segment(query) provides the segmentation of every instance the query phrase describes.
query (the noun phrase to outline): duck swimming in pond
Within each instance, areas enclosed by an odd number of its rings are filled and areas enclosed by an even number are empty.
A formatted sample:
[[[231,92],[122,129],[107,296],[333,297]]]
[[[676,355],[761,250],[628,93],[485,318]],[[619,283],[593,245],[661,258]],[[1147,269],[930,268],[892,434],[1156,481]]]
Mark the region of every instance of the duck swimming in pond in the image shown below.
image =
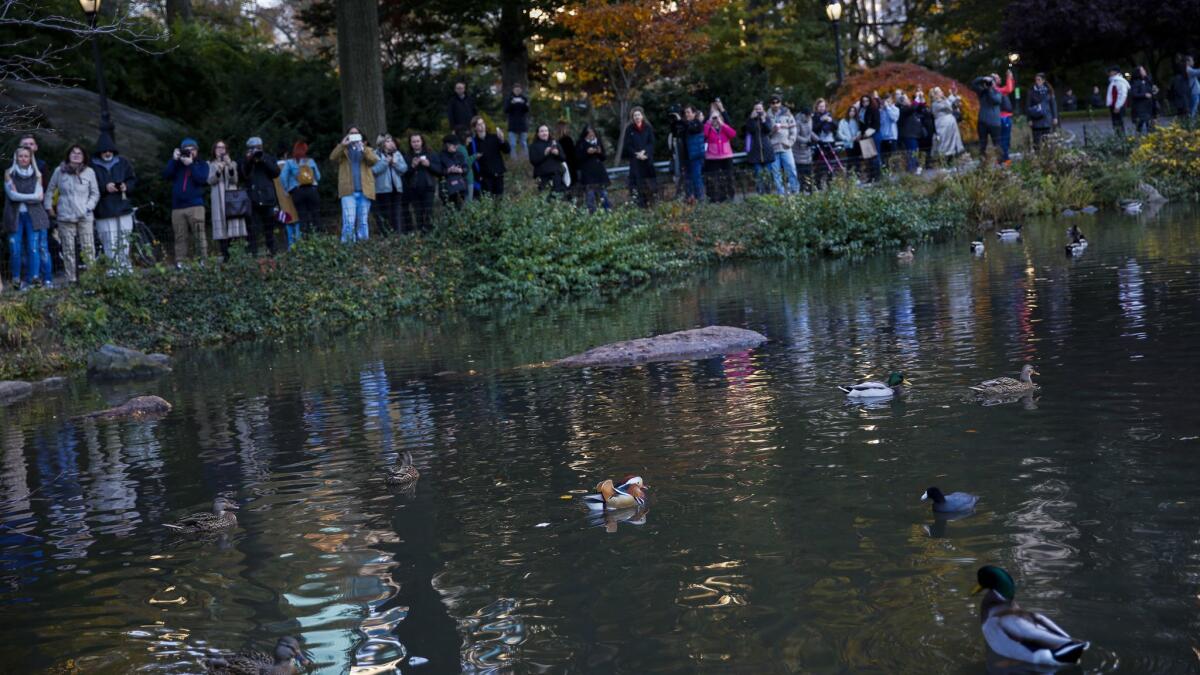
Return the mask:
[[[1036,390],[1038,386],[1032,380],[1032,375],[1041,375],[1034,368],[1033,364],[1027,364],[1022,368],[1019,380],[1008,377],[1001,377],[984,381],[969,388],[982,396],[1000,396],[1017,395]]]
[[[164,526],[175,531],[188,534],[196,534],[208,532],[214,532],[231,528],[237,525],[237,517],[230,511],[239,510],[238,505],[233,501],[222,496],[218,496],[213,503],[212,512],[203,512],[190,515],[175,523],[165,523]]]
[[[398,466],[393,465],[386,468],[387,473],[385,480],[388,485],[403,488],[412,487],[420,477],[420,473],[413,463],[411,453],[405,452],[403,455],[402,463]]]
[[[206,663],[207,672],[213,675],[292,675],[299,673],[313,665],[311,658],[305,653],[297,639],[290,636],[280,637],[276,644],[273,656],[254,650],[245,651],[239,654],[209,659]]]
[[[996,233],[997,237],[1002,240],[1015,240],[1020,238],[1023,224],[1018,224],[1012,228],[1005,228],[997,230]]]
[[[975,255],[979,255],[983,254],[985,250],[985,246],[983,241],[971,241],[970,244],[970,252]]]
[[[1021,609],[1015,601],[1015,582],[1005,570],[991,565],[978,569],[975,593],[986,592],[981,602],[981,628],[988,646],[998,655],[1028,663],[1049,666],[1060,666],[1076,663],[1091,643],[1074,639],[1061,628],[1042,614]]]
[[[588,495],[583,498],[584,504],[593,511],[617,510],[645,506],[647,499],[646,491],[650,489],[640,476],[628,476],[621,485],[615,485],[611,479],[607,479],[596,486],[597,494]]]
[[[896,254],[897,259],[902,262],[911,262],[914,258],[914,248],[910,245]]]
[[[912,386],[902,372],[892,372],[886,382],[872,381],[866,381],[853,385],[843,387],[839,385],[839,389],[846,393],[849,398],[863,399],[882,398],[902,394],[905,386]]]

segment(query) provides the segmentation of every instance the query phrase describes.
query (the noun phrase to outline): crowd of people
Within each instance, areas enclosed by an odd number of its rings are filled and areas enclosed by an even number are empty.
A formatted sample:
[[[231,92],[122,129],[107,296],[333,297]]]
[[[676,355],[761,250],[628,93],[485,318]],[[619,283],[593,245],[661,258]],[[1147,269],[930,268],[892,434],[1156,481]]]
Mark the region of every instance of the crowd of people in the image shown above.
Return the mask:
[[[965,151],[960,129],[964,111],[959,91],[919,88],[862,95],[839,115],[824,98],[808,106],[786,105],[778,93],[754,104],[743,118],[731,113],[719,98],[706,105],[672,105],[665,123],[667,155],[658,157],[657,131],[641,107],[633,107],[619,139],[632,203],[647,207],[659,193],[660,158],[679,198],[725,202],[736,197],[735,156],[751,168],[755,193],[793,194],[813,190],[838,173],[853,173],[866,182],[877,180],[888,165],[917,174],[939,161],[951,161]],[[371,142],[353,125],[329,153],[327,168],[336,168],[342,242],[367,240],[374,225],[396,233],[429,229],[437,200],[453,208],[483,197],[503,198],[508,163],[527,158],[538,187],[551,198],[579,198],[589,211],[612,208],[610,154],[599,130],[587,123],[576,134],[567,122],[531,124],[531,100],[521,85],[515,85],[502,101],[508,129],[490,128],[463,82],[457,82],[445,110],[451,132],[435,147],[419,132],[398,140],[385,132]],[[207,257],[210,237],[227,260],[232,242],[242,240],[255,257],[261,240],[270,256],[291,247],[306,233],[320,228],[322,171],[304,139],[280,147],[275,156],[265,152],[263,138],[250,137],[240,153],[224,140],[215,141],[205,159],[195,138],[182,139],[160,173],[169,183],[175,264]],[[3,214],[13,288],[54,285],[51,229],[56,229],[63,276],[69,283],[102,251],[115,271],[130,271],[130,238],[139,176],[111,138],[102,133],[92,152],[73,144],[53,171],[38,156],[38,142],[32,135],[23,136],[4,177],[6,201]],[[1059,124],[1059,113],[1079,106],[1070,88],[1060,102],[1044,73],[1035,75],[1021,110],[1014,73],[978,77],[971,85],[979,100],[978,131],[980,156],[987,157],[991,146],[998,162],[1009,162],[1014,115],[1026,116],[1036,149]],[[1105,91],[1095,88],[1092,104],[1107,109],[1119,134],[1128,116],[1139,134],[1150,130],[1159,114],[1160,91],[1142,66],[1135,68],[1131,83],[1114,65]],[[1176,113],[1195,116],[1200,105],[1200,72],[1191,58],[1181,59],[1167,95]]]

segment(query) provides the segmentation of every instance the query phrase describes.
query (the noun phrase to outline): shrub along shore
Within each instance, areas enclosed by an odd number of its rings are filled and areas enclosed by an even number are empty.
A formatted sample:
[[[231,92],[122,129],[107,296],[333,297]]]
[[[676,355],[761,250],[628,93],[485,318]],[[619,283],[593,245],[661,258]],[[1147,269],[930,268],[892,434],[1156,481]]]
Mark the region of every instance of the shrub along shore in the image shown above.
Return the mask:
[[[310,236],[280,257],[255,259],[236,251],[231,260],[176,270],[165,266],[110,277],[102,263],[87,271],[73,287],[0,295],[0,379],[26,379],[82,367],[89,353],[108,341],[145,351],[169,352],[177,348],[256,338],[306,335],[317,329],[339,329],[403,314],[431,315],[444,310],[505,304],[534,306],[555,298],[620,291],[723,260],[855,255],[894,249],[973,224],[1005,221],[1136,196],[1139,183],[1150,182],[1175,198],[1197,198],[1200,180],[1184,167],[1129,164],[1129,143],[1104,149],[1046,151],[1003,170],[987,166],[928,179],[905,176],[865,188],[845,179],[811,195],[754,197],[738,203],[689,205],[668,201],[650,209],[623,208],[591,214],[578,207],[528,194],[502,202],[471,203],[463,211],[445,210],[430,233],[380,237],[348,246],[326,236]],[[1188,146],[1200,141],[1200,130],[1177,130],[1150,137]]]

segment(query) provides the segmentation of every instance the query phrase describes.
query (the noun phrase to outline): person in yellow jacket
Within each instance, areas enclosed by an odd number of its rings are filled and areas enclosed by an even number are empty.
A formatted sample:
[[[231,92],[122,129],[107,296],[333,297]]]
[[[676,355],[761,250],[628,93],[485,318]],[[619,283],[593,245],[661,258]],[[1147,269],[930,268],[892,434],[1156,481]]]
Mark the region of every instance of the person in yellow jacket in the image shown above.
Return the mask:
[[[330,161],[338,163],[338,190],[342,211],[342,224],[341,239],[343,243],[368,239],[368,218],[371,206],[375,198],[375,179],[372,169],[379,159],[373,149],[365,143],[362,133],[356,126],[351,126],[346,135],[330,154]]]

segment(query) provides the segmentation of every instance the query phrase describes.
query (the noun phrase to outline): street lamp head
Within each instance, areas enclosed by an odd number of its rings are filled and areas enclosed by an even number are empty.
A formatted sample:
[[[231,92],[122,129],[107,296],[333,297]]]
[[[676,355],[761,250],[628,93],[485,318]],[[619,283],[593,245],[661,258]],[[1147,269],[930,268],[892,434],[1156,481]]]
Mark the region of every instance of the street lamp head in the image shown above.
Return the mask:
[[[79,0],[80,6],[84,14],[90,18],[99,13],[102,0]]]
[[[1011,65],[1015,65],[1020,59],[1020,55],[1016,52],[1008,54],[1008,60]]]
[[[842,13],[842,6],[839,0],[829,0],[825,8],[827,18],[832,22],[836,22],[840,20]]]
[[[564,84],[567,78],[567,73],[563,71],[556,71],[554,76],[559,84]]]

